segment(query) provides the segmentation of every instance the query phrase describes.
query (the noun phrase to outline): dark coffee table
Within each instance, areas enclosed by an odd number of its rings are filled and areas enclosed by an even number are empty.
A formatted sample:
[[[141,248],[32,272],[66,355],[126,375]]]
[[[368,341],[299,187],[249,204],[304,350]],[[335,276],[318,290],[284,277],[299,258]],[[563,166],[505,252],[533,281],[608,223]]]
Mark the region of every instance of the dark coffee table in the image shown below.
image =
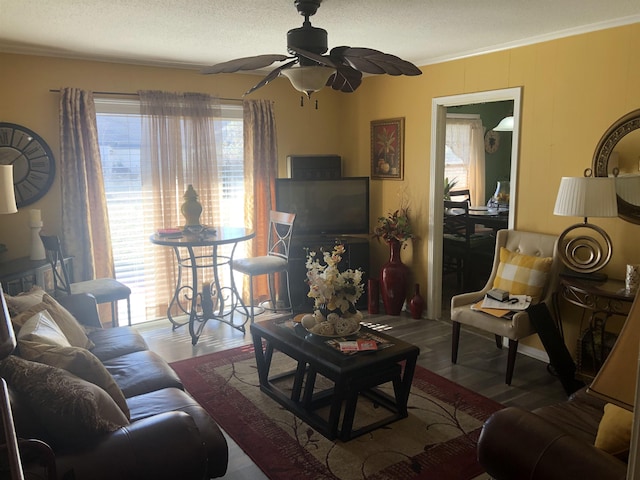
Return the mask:
[[[376,351],[345,354],[325,343],[327,338],[310,334],[299,324],[288,319],[277,319],[251,324],[250,330],[252,335],[261,390],[330,440],[337,438],[346,441],[407,416],[407,402],[419,351],[418,347],[363,326],[360,333],[368,332],[385,340],[393,345]],[[359,396],[366,396],[389,411],[390,415],[354,430],[353,425]],[[269,376],[274,351],[280,351],[297,362],[296,370]],[[315,388],[318,374],[332,383],[332,387],[322,390]],[[277,386],[286,377],[292,377],[293,383],[289,394]],[[390,396],[375,387],[392,381],[394,394]],[[329,406],[329,416],[319,414],[319,410]]]

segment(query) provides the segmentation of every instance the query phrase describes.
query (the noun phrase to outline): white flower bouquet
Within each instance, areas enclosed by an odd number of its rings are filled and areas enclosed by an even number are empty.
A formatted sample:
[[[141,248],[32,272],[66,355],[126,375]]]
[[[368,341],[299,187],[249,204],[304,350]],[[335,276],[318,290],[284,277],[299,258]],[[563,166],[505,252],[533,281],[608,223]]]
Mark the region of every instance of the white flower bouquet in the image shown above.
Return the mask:
[[[349,313],[355,314],[355,304],[365,291],[362,281],[362,271],[358,269],[348,269],[342,272],[339,271],[339,264],[345,252],[345,246],[339,243],[330,251],[323,252],[322,262],[313,251],[307,255],[306,265],[307,271],[307,282],[309,286],[308,296],[314,299],[315,309],[326,315],[329,311],[343,316]]]

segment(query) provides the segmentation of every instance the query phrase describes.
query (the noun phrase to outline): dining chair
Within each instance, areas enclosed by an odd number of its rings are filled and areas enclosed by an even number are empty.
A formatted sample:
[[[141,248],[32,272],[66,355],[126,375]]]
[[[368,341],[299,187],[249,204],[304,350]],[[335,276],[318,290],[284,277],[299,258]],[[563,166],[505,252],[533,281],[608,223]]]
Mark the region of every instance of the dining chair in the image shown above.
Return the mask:
[[[456,202],[466,202],[469,207],[471,203],[470,189],[460,189],[458,190],[453,190],[449,192],[449,196],[448,200]]]
[[[40,235],[45,249],[47,259],[52,266],[54,286],[54,296],[76,294],[90,294],[94,296],[97,304],[107,303],[111,303],[112,325],[114,327],[118,326],[116,307],[118,301],[123,300],[127,300],[127,305],[128,325],[131,326],[131,314],[130,301],[131,289],[124,284],[112,278],[102,278],[77,282],[71,282],[69,273],[66,267],[59,237],[55,236]]]
[[[508,338],[509,347],[505,383],[511,385],[519,340],[536,333],[527,311],[519,311],[500,317],[479,311],[475,307],[491,288],[500,288],[514,294],[525,294],[533,296],[533,303],[544,303],[552,311],[553,296],[557,286],[560,263],[557,253],[557,236],[546,234],[513,230],[500,230],[497,235],[494,261],[489,279],[481,290],[453,296],[451,300],[452,344],[452,363],[457,363],[461,325],[465,325],[494,334],[497,348],[502,348],[503,337]]]
[[[289,260],[290,246],[296,214],[276,211],[271,211],[270,216],[268,236],[268,250],[266,255],[232,260],[231,265],[233,270],[249,276],[249,303],[251,324],[255,321],[256,308],[260,308],[260,314],[265,310],[276,311],[292,311],[292,306],[289,275]],[[253,278],[261,275],[268,275],[268,282],[269,300],[254,306]],[[275,277],[276,273],[283,273],[286,281],[287,304],[279,306],[275,284]]]
[[[495,238],[491,236],[475,233],[475,223],[469,217],[469,200],[457,201],[444,200],[443,248],[443,274],[456,273],[458,288],[470,289],[472,277],[472,265],[485,260],[488,264],[493,257]]]

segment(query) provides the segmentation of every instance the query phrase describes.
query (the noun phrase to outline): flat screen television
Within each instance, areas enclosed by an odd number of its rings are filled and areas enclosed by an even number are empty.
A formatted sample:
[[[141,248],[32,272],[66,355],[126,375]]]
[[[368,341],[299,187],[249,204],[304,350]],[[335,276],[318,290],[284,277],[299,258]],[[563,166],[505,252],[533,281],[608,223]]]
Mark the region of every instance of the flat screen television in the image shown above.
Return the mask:
[[[276,179],[276,206],[278,210],[296,214],[294,229],[295,235],[344,235],[369,234],[369,177],[347,177],[338,179],[329,179],[307,180],[284,178]]]

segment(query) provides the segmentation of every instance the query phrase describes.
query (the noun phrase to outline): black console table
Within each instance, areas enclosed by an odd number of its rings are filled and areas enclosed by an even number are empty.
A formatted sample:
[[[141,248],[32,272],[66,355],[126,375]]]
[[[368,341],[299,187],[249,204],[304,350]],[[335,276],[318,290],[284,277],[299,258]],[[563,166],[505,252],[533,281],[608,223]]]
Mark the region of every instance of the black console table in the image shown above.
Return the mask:
[[[344,236],[297,236],[292,237],[289,259],[289,270],[291,297],[294,313],[309,312],[313,310],[313,300],[307,296],[309,288],[306,282],[306,259],[308,252],[313,251],[318,252],[331,250],[336,243],[342,243],[346,248],[340,266],[340,270],[360,268],[363,272],[363,280],[365,291],[355,306],[361,310],[367,309],[367,279],[370,275],[369,268],[369,241],[368,237]]]
[[[28,256],[19,258],[0,263],[0,282],[5,293],[13,296],[23,292],[29,291],[33,286],[37,285],[41,287],[48,293],[53,293],[54,287],[53,271],[51,265],[48,260],[31,260]],[[70,276],[73,271],[72,264],[72,257],[63,259]]]

